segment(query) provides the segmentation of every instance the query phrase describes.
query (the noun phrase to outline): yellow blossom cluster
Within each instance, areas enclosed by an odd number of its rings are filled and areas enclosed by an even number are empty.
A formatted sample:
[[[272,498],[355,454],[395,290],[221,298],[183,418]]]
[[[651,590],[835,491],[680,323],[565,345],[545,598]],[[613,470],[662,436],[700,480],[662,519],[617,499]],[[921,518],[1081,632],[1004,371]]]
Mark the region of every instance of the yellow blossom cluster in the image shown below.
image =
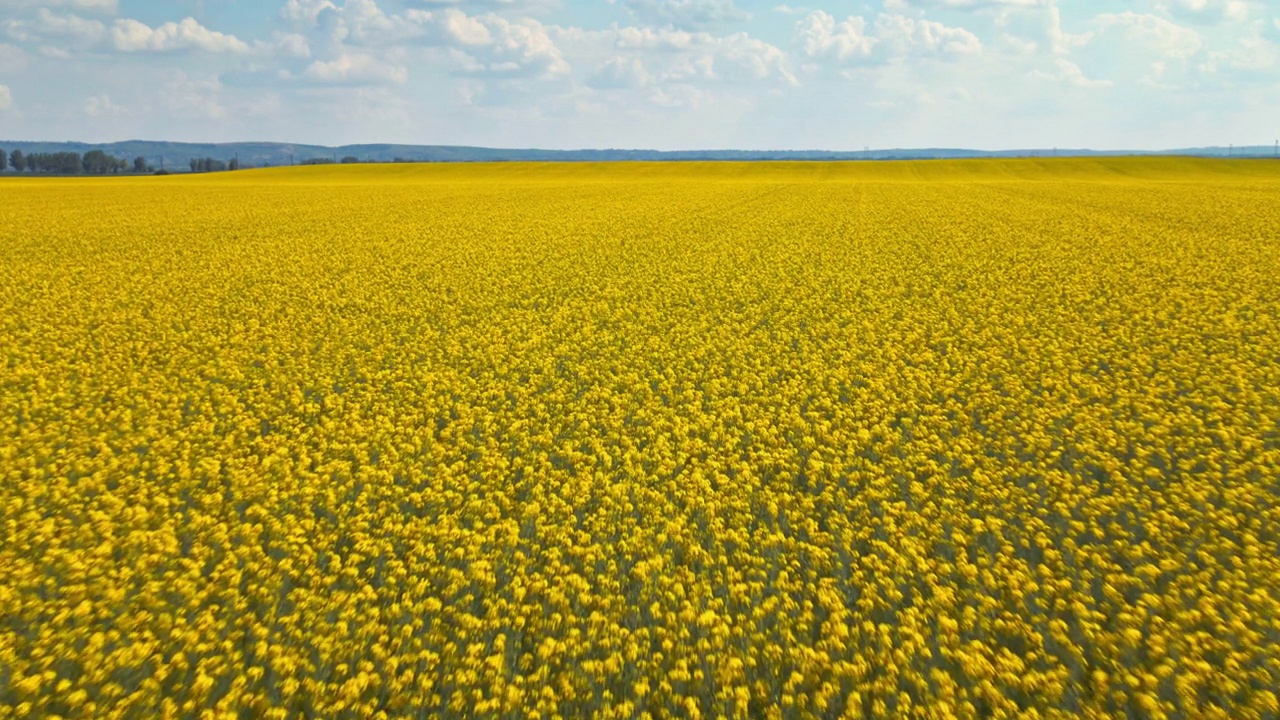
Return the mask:
[[[296,168],[187,177],[0,180],[0,718],[798,717],[999,718],[1277,718],[1280,660],[1280,164],[1156,158],[891,163],[420,165]]]

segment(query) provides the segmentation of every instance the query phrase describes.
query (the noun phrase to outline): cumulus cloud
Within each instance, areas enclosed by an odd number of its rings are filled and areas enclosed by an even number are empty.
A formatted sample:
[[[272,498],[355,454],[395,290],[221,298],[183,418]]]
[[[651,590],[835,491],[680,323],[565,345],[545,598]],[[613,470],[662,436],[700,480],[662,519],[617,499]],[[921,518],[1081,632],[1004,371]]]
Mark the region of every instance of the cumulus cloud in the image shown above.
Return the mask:
[[[403,18],[387,14],[376,4],[375,0],[346,0],[341,9],[329,12],[323,11],[322,24],[326,24],[331,35],[336,40],[367,44],[397,40],[398,31],[403,24]]]
[[[649,84],[651,77],[640,58],[625,56],[616,56],[607,60],[598,67],[587,80],[588,86],[601,89],[634,88]]]
[[[25,68],[28,63],[27,53],[17,46],[10,44],[0,43],[0,73],[15,73]]]
[[[87,19],[72,13],[56,13],[46,8],[39,8],[32,18],[9,20],[5,25],[10,36],[20,41],[29,42],[51,38],[81,44],[91,44],[101,39],[106,33],[106,26],[98,20]]]
[[[823,11],[814,11],[798,23],[796,33],[797,44],[808,58],[834,60],[840,63],[869,58],[879,40],[867,34],[867,21],[859,16],[852,16],[838,23],[833,16]]]
[[[714,26],[745,21],[751,16],[737,7],[732,0],[622,0],[622,4],[641,22],[656,26],[668,26],[686,29],[708,28]]]
[[[633,27],[616,27],[595,31],[567,28],[555,28],[555,39],[576,57],[601,57],[588,83],[615,85],[636,77],[637,62],[642,63],[650,85],[691,82],[744,82],[767,81],[795,84],[796,80],[790,69],[790,58],[779,48],[742,32],[722,36],[704,32],[692,32],[671,28]]]
[[[222,101],[223,85],[217,78],[199,79],[191,79],[184,72],[176,71],[158,94],[165,108],[173,117],[185,120],[220,120],[228,116],[228,112]]]
[[[344,69],[343,62],[366,62],[353,59],[374,56],[364,50],[394,48],[404,53],[420,47],[438,48],[454,74],[552,78],[567,75],[570,67],[563,54],[551,38],[546,27],[532,17],[509,17],[492,12],[471,16],[449,3],[432,10],[412,8],[400,13],[389,13],[381,9],[374,0],[348,0],[340,7],[332,7],[328,0],[292,0],[285,10],[290,17],[309,18],[314,11],[317,26],[328,35],[331,50],[347,54],[347,58],[322,58],[319,63],[339,63],[323,72],[350,72],[360,76],[359,68]]]
[[[1118,34],[1128,44],[1142,46],[1163,57],[1181,59],[1189,58],[1199,52],[1204,45],[1198,32],[1153,15],[1127,11],[1122,13],[1112,13],[1096,16],[1092,22],[1100,35],[1113,33]]]
[[[802,53],[812,60],[842,65],[864,62],[874,62],[893,57],[940,55],[966,55],[980,53],[984,47],[978,37],[964,28],[947,26],[939,22],[897,14],[881,14],[871,27],[862,16],[851,16],[840,22],[824,11],[814,11],[797,24],[796,41]]]
[[[751,37],[745,33],[737,33],[718,40],[717,66],[727,66],[731,69],[739,70],[746,78],[755,79],[780,78],[788,84],[797,85],[797,81],[788,69],[788,58],[782,50],[770,44]]]
[[[344,53],[333,60],[312,62],[307,68],[304,74],[309,78],[323,83],[342,84],[402,84],[408,80],[408,71],[404,66],[383,62],[369,54],[359,53]]]
[[[1224,21],[1237,22],[1247,20],[1250,13],[1249,1],[1245,0],[1156,0],[1155,5],[1161,11],[1181,18],[1204,23],[1214,23]]]
[[[115,49],[124,52],[137,52],[141,51],[164,52],[184,50],[197,50],[213,53],[227,52],[232,53],[247,53],[250,49],[248,45],[234,36],[205,28],[193,18],[189,17],[179,22],[168,22],[154,28],[133,19],[116,20],[111,30],[112,42]]]
[[[703,104],[706,94],[695,87],[685,84],[679,84],[653,90],[648,97],[648,101],[657,107],[674,110],[693,108]]]
[[[441,8],[452,7],[460,9],[470,9],[489,12],[535,14],[548,12],[561,7],[561,0],[416,0],[417,4],[428,7]]]
[[[442,46],[453,50],[458,61],[454,69],[467,74],[482,74],[489,73],[507,76],[515,75],[548,78],[569,74],[570,65],[544,26],[533,18],[508,19],[492,13],[478,16],[469,16],[454,8],[435,11],[408,11],[404,17],[412,29],[410,39],[426,45]]]
[[[113,103],[108,94],[104,93],[87,98],[83,105],[83,111],[87,116],[95,118],[113,116],[122,114],[123,109]]]
[[[118,10],[118,0],[43,0],[42,4],[47,6],[56,7],[68,7],[83,11],[100,13],[105,14],[115,14]]]
[[[282,54],[289,57],[304,58],[311,56],[311,51],[309,43],[303,35],[292,33],[286,34],[278,35],[275,42],[275,49]]]
[[[282,18],[298,23],[315,24],[320,14],[326,10],[336,10],[337,6],[329,0],[287,0],[286,4],[282,7],[279,13]]]
[[[881,14],[876,22],[877,34],[882,41],[898,50],[901,54],[954,54],[961,55],[979,53],[982,49],[982,43],[974,34],[964,28],[947,26],[938,22],[898,15]]]
[[[1104,79],[1092,79],[1087,77],[1079,66],[1064,58],[1058,57],[1054,61],[1057,71],[1057,78],[1072,86],[1080,88],[1103,88],[1112,86],[1114,82]]]
[[[1059,8],[1054,7],[1049,10],[1049,26],[1048,31],[1051,49],[1055,55],[1067,55],[1076,47],[1088,44],[1094,34],[1090,32],[1075,34],[1066,32],[1063,27]]]
[[[1040,8],[1053,6],[1056,0],[901,0],[900,5],[912,5],[937,8],[963,10],[972,10],[1008,8]]]
[[[1212,50],[1207,53],[1207,61],[1200,66],[1203,71],[1215,73],[1224,68],[1232,70],[1243,77],[1275,81],[1280,80],[1280,45],[1256,34],[1241,38],[1232,46],[1224,50]]]
[[[4,85],[0,85],[0,110],[9,110],[13,105],[12,95],[8,86]]]

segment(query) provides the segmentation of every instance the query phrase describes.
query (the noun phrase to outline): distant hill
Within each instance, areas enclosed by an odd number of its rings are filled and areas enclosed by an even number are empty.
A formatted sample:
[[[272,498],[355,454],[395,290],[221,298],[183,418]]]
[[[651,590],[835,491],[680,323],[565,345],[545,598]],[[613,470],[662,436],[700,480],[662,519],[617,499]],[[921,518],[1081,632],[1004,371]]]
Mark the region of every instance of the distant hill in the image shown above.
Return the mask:
[[[511,149],[439,145],[361,144],[335,147],[271,142],[207,143],[184,143],[135,140],[111,143],[0,141],[0,147],[9,153],[18,148],[25,154],[40,153],[103,151],[112,156],[129,160],[141,156],[151,165],[179,171],[187,170],[192,158],[207,158],[228,162],[237,157],[244,167],[278,166],[319,161],[340,161],[345,157],[354,157],[363,162],[591,161],[716,160],[852,160],[941,159],[996,157],[1103,156],[1132,155],[1183,155],[1213,157],[1273,157],[1276,148],[1269,146],[1183,148],[1162,151],[1098,150],[1072,148],[987,151],[957,148],[885,149],[863,151],[787,150],[710,150],[666,151],[635,149],[593,149],[571,150]]]

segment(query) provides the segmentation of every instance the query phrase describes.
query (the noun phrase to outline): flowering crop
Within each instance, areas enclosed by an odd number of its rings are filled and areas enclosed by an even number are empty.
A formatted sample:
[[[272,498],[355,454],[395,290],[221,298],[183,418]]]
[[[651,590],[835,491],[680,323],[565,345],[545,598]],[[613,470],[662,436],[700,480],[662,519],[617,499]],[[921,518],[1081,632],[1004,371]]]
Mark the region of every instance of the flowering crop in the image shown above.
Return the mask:
[[[163,178],[0,181],[0,717],[218,717],[1133,717],[1277,718],[1280,665],[1280,164],[1171,159],[829,164],[521,164],[303,168]]]

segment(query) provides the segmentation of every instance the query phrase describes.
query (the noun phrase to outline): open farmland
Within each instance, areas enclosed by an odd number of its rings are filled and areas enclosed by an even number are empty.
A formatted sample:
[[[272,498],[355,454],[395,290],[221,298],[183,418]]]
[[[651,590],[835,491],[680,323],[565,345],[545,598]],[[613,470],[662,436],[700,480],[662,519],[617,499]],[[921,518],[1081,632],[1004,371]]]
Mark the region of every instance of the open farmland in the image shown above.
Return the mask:
[[[0,717],[272,717],[985,717],[1277,718],[1280,678],[1280,163],[1170,159],[1103,159],[824,164],[532,164],[315,167],[187,177],[0,180]]]

